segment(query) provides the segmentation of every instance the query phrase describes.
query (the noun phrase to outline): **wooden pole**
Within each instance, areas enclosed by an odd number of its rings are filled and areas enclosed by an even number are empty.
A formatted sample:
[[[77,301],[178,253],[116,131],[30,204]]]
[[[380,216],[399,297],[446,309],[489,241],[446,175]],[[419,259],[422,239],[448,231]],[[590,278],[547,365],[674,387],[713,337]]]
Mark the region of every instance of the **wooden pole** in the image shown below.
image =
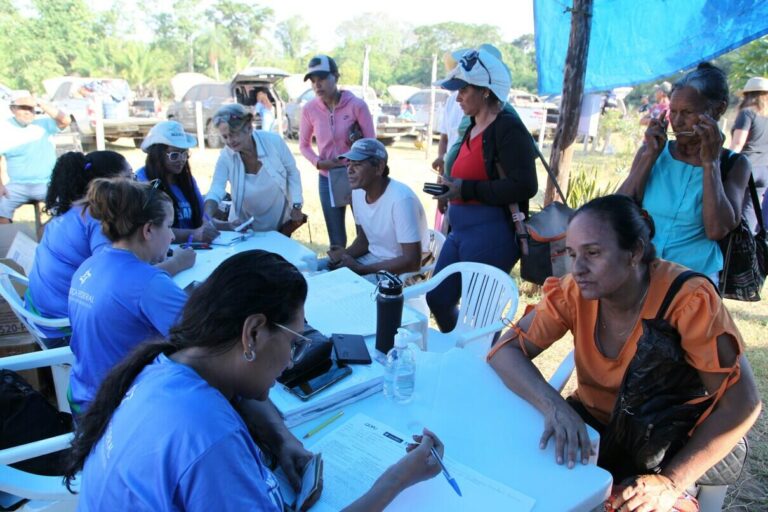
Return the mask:
[[[550,157],[550,166],[557,179],[559,186],[567,193],[567,185],[572,161],[573,147],[577,134],[583,94],[589,46],[593,0],[573,0],[573,6],[570,10],[572,18],[568,50],[566,58],[563,83],[563,91],[559,118]],[[543,204],[547,205],[556,199],[554,185],[548,178]]]
[[[425,145],[425,160],[431,161],[431,151],[433,140],[432,134],[435,128],[434,124],[435,118],[435,105],[436,87],[434,83],[437,79],[437,54],[433,54],[432,57],[431,83],[430,90],[430,96],[429,113]]]

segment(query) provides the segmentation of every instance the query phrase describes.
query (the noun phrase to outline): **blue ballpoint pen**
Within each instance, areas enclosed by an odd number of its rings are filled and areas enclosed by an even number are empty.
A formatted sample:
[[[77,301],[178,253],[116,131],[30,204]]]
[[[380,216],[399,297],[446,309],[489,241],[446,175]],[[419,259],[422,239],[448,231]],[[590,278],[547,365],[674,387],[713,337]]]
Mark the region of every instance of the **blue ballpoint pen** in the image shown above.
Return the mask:
[[[442,471],[448,482],[460,497],[462,497],[462,494],[458,485],[454,478],[451,476],[443,462],[434,446],[430,449],[432,454],[442,468]]]

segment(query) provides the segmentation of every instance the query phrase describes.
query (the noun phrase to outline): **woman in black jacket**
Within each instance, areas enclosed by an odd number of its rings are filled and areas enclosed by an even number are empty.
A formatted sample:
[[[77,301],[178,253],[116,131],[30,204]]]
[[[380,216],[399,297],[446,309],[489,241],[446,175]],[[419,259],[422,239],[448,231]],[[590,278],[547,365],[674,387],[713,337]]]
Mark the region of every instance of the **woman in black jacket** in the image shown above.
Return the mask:
[[[466,52],[457,67],[439,85],[448,90],[458,90],[457,102],[471,121],[464,135],[459,153],[452,168],[451,177],[441,181],[448,186],[448,191],[436,199],[450,203],[451,231],[441,252],[436,267],[436,272],[454,262],[471,261],[492,265],[508,273],[519,259],[520,253],[508,206],[516,203],[521,211],[520,220],[527,216],[529,199],[535,195],[538,189],[535,167],[535,151],[533,139],[513,109],[503,108],[511,85],[510,72],[499,58],[485,49]],[[427,296],[427,301],[441,332],[451,331],[457,323],[457,306],[461,292],[459,275],[447,279]]]

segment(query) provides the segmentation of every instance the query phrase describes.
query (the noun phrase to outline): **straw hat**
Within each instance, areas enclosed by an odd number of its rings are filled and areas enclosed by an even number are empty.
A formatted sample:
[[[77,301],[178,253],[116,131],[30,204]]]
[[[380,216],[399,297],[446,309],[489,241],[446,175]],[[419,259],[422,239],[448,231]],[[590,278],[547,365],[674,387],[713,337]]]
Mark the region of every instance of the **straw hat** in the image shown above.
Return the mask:
[[[748,80],[742,92],[768,92],[768,78],[760,77],[753,77]]]

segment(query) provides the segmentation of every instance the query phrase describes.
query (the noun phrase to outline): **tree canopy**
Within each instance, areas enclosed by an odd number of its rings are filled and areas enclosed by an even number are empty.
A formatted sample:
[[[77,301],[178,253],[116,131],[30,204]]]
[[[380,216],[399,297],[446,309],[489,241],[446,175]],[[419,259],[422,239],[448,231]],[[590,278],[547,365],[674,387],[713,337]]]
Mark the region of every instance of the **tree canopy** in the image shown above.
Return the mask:
[[[280,67],[289,72],[302,72],[309,58],[317,52],[309,32],[309,21],[298,15],[278,21],[272,10],[252,0],[140,0],[133,10],[114,0],[103,2],[98,10],[91,9],[85,0],[0,0],[0,81],[12,88],[23,88],[41,94],[43,79],[64,75],[124,77],[140,94],[170,95],[169,80],[177,72],[196,71],[224,81],[247,65]],[[370,84],[382,96],[388,85],[399,84],[426,86],[430,83],[433,57],[437,57],[439,77],[445,74],[441,60],[446,52],[490,43],[498,47],[511,71],[513,88],[536,91],[535,45],[532,33],[506,42],[498,26],[450,22],[416,26],[398,21],[380,13],[363,13],[342,22],[336,31],[341,43],[330,53],[339,63],[343,83],[361,83],[364,49],[370,48]],[[741,88],[748,77],[768,74],[768,38],[765,37],[719,59],[730,71],[734,89]]]

